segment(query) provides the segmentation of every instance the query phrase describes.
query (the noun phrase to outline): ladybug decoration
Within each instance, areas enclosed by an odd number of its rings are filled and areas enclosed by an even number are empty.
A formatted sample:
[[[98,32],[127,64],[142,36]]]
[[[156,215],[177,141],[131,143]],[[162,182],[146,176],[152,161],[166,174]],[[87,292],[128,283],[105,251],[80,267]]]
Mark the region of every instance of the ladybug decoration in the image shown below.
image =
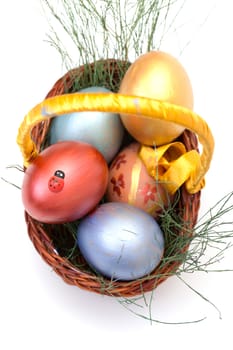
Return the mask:
[[[53,176],[49,179],[48,186],[48,187],[50,191],[55,193],[59,192],[63,189],[64,185],[64,183],[65,173],[61,170],[56,170]]]
[[[107,187],[108,179],[108,167],[104,158],[100,152],[92,146],[86,143],[77,141],[62,141],[48,147],[38,154],[30,163],[26,169],[22,187],[22,198],[24,206],[28,214],[37,220],[46,223],[58,224],[76,220],[82,217],[95,208],[104,195]]]

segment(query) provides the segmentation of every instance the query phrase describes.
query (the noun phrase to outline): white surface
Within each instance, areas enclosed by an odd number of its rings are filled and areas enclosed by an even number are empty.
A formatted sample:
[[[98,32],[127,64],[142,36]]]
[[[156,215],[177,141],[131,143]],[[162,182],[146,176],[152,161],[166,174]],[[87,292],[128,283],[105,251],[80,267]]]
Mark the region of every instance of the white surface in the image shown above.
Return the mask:
[[[65,349],[74,348],[93,349],[161,348],[172,349],[232,349],[233,273],[194,274],[183,277],[202,293],[221,310],[222,317],[221,321],[217,311],[209,304],[193,293],[176,278],[171,278],[156,290],[152,306],[152,316],[157,319],[174,322],[194,320],[207,316],[206,320],[200,323],[184,325],[163,325],[149,322],[130,313],[113,299],[89,293],[67,285],[44,263],[35,251],[27,235],[23,214],[20,191],[0,180],[1,216],[1,250],[0,261],[1,281],[0,304],[0,348],[5,350],[22,349]],[[191,41],[180,57],[181,62],[185,65],[193,84],[195,99],[195,109],[209,124],[216,139],[216,148],[211,168],[206,178],[207,184],[203,191],[201,212],[205,211],[224,195],[232,190],[232,100],[233,63],[232,42],[233,24],[231,19],[232,9],[232,0],[218,1],[214,8],[215,1],[205,0],[205,8],[202,0],[189,0],[190,4],[185,17],[188,21],[180,33],[179,42],[184,43],[191,37]],[[15,170],[4,170],[5,166],[12,164],[21,164],[21,156],[15,141],[18,127],[26,113],[36,104],[41,101],[54,83],[63,74],[59,55],[44,42],[47,26],[40,9],[40,2],[35,0],[1,1],[0,8],[1,63],[0,67],[1,121],[0,135],[1,175],[20,185],[23,175]],[[226,252],[224,260],[216,267],[233,269],[232,256],[233,248]],[[178,42],[177,37],[165,42],[163,48],[177,55]],[[201,20],[211,10],[207,21],[200,27]],[[226,219],[231,220],[232,213]],[[196,20],[196,24],[189,19]]]

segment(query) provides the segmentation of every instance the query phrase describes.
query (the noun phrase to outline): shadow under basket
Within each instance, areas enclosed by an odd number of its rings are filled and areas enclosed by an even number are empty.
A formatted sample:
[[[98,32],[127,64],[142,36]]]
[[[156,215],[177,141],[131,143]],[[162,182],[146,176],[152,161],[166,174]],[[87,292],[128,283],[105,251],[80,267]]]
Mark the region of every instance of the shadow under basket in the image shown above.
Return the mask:
[[[184,239],[184,243],[179,246],[175,252],[173,249],[165,249],[164,257],[161,263],[150,275],[138,280],[128,281],[113,281],[98,275],[90,269],[76,247],[75,257],[77,264],[73,260],[69,258],[66,250],[74,248],[74,239],[68,230],[66,224],[62,225],[50,225],[39,222],[34,219],[25,211],[25,218],[29,236],[35,248],[47,264],[67,283],[95,293],[118,297],[131,297],[145,293],[153,290],[170,276],[175,274],[180,265],[184,262],[186,252],[188,251],[190,240],[190,236],[197,221],[198,214],[200,203],[200,191],[195,194],[189,194],[183,185],[179,191],[179,197],[173,209],[175,213],[179,213],[179,217],[180,221],[183,225],[180,230],[174,229],[174,239]],[[71,70],[58,80],[47,95],[46,98],[67,93],[71,93],[90,86],[103,86],[114,92],[118,92],[120,83],[130,63],[112,59],[99,61]],[[41,150],[46,146],[46,136],[49,129],[49,122],[42,122],[34,127],[32,133],[32,137],[38,148]],[[179,139],[185,146],[188,151],[193,149],[198,150],[198,143],[196,135],[189,130],[185,130]],[[66,241],[67,247],[59,247],[58,237],[64,238],[65,236],[69,237]],[[172,254],[174,258],[169,259],[169,254]],[[187,240],[187,232],[189,236]]]

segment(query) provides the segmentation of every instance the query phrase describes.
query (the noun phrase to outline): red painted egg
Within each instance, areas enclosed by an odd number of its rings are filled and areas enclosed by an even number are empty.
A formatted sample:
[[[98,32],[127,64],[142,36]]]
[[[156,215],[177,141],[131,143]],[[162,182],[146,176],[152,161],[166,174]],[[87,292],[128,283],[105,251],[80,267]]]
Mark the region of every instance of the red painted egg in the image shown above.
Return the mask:
[[[46,223],[62,223],[76,220],[84,216],[96,206],[104,195],[107,186],[108,178],[108,169],[106,161],[100,153],[92,146],[86,143],[73,141],[66,141],[57,143],[49,147],[40,153],[36,159],[29,165],[25,172],[22,188],[22,198],[25,209],[32,217],[39,221]]]
[[[139,143],[133,143],[121,151],[111,164],[109,174],[109,179],[106,197],[108,202],[123,202],[128,203],[140,208],[149,213],[155,218],[168,203],[170,199],[164,187],[149,175],[144,164],[138,155],[138,152],[140,145]]]

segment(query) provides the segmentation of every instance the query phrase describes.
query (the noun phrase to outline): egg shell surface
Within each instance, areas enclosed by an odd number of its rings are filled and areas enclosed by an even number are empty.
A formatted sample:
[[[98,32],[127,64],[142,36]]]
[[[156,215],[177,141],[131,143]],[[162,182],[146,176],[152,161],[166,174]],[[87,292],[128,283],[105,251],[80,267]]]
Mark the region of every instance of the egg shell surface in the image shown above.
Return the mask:
[[[93,111],[91,112],[88,111],[84,112],[76,112],[62,115],[57,117],[52,120],[48,135],[49,143],[54,144],[60,141],[73,140],[87,142],[94,146],[104,157],[108,163],[111,161],[118,151],[121,145],[124,133],[124,129],[119,114],[104,112],[99,112]],[[111,91],[103,87],[91,87],[78,91],[84,93],[91,93],[96,92],[107,93],[111,93]]]
[[[102,155],[92,146],[83,142],[71,141],[64,141],[51,146],[42,151],[31,163],[28,167],[25,172],[22,188],[22,198],[24,206],[29,215],[39,221],[46,223],[62,223],[76,220],[85,215],[97,205],[105,193],[108,179],[108,167],[106,162]]]
[[[162,210],[166,207],[171,199],[163,185],[151,177],[148,173],[146,167],[138,155],[140,144],[135,142],[123,149],[116,157],[111,164],[109,171],[109,177],[106,195],[106,200],[109,202],[124,202],[135,206],[142,209],[156,218]]]
[[[77,233],[77,244],[83,256],[89,265],[98,273],[111,279],[128,281],[140,278],[149,274],[157,267],[161,260],[164,250],[164,239],[163,234],[157,222],[148,214],[140,209],[125,203],[104,203],[98,207],[90,214],[80,221]]]
[[[167,102],[193,110],[193,92],[190,80],[184,68],[178,60],[169,54],[161,51],[151,51],[137,58],[128,69],[121,82],[119,93],[129,95],[151,98],[161,101]],[[140,143],[148,145],[160,145],[168,143],[172,141],[180,135],[184,130],[183,126],[171,122],[155,119],[147,118],[141,115],[131,115],[121,114],[121,118],[125,127],[132,136]]]

